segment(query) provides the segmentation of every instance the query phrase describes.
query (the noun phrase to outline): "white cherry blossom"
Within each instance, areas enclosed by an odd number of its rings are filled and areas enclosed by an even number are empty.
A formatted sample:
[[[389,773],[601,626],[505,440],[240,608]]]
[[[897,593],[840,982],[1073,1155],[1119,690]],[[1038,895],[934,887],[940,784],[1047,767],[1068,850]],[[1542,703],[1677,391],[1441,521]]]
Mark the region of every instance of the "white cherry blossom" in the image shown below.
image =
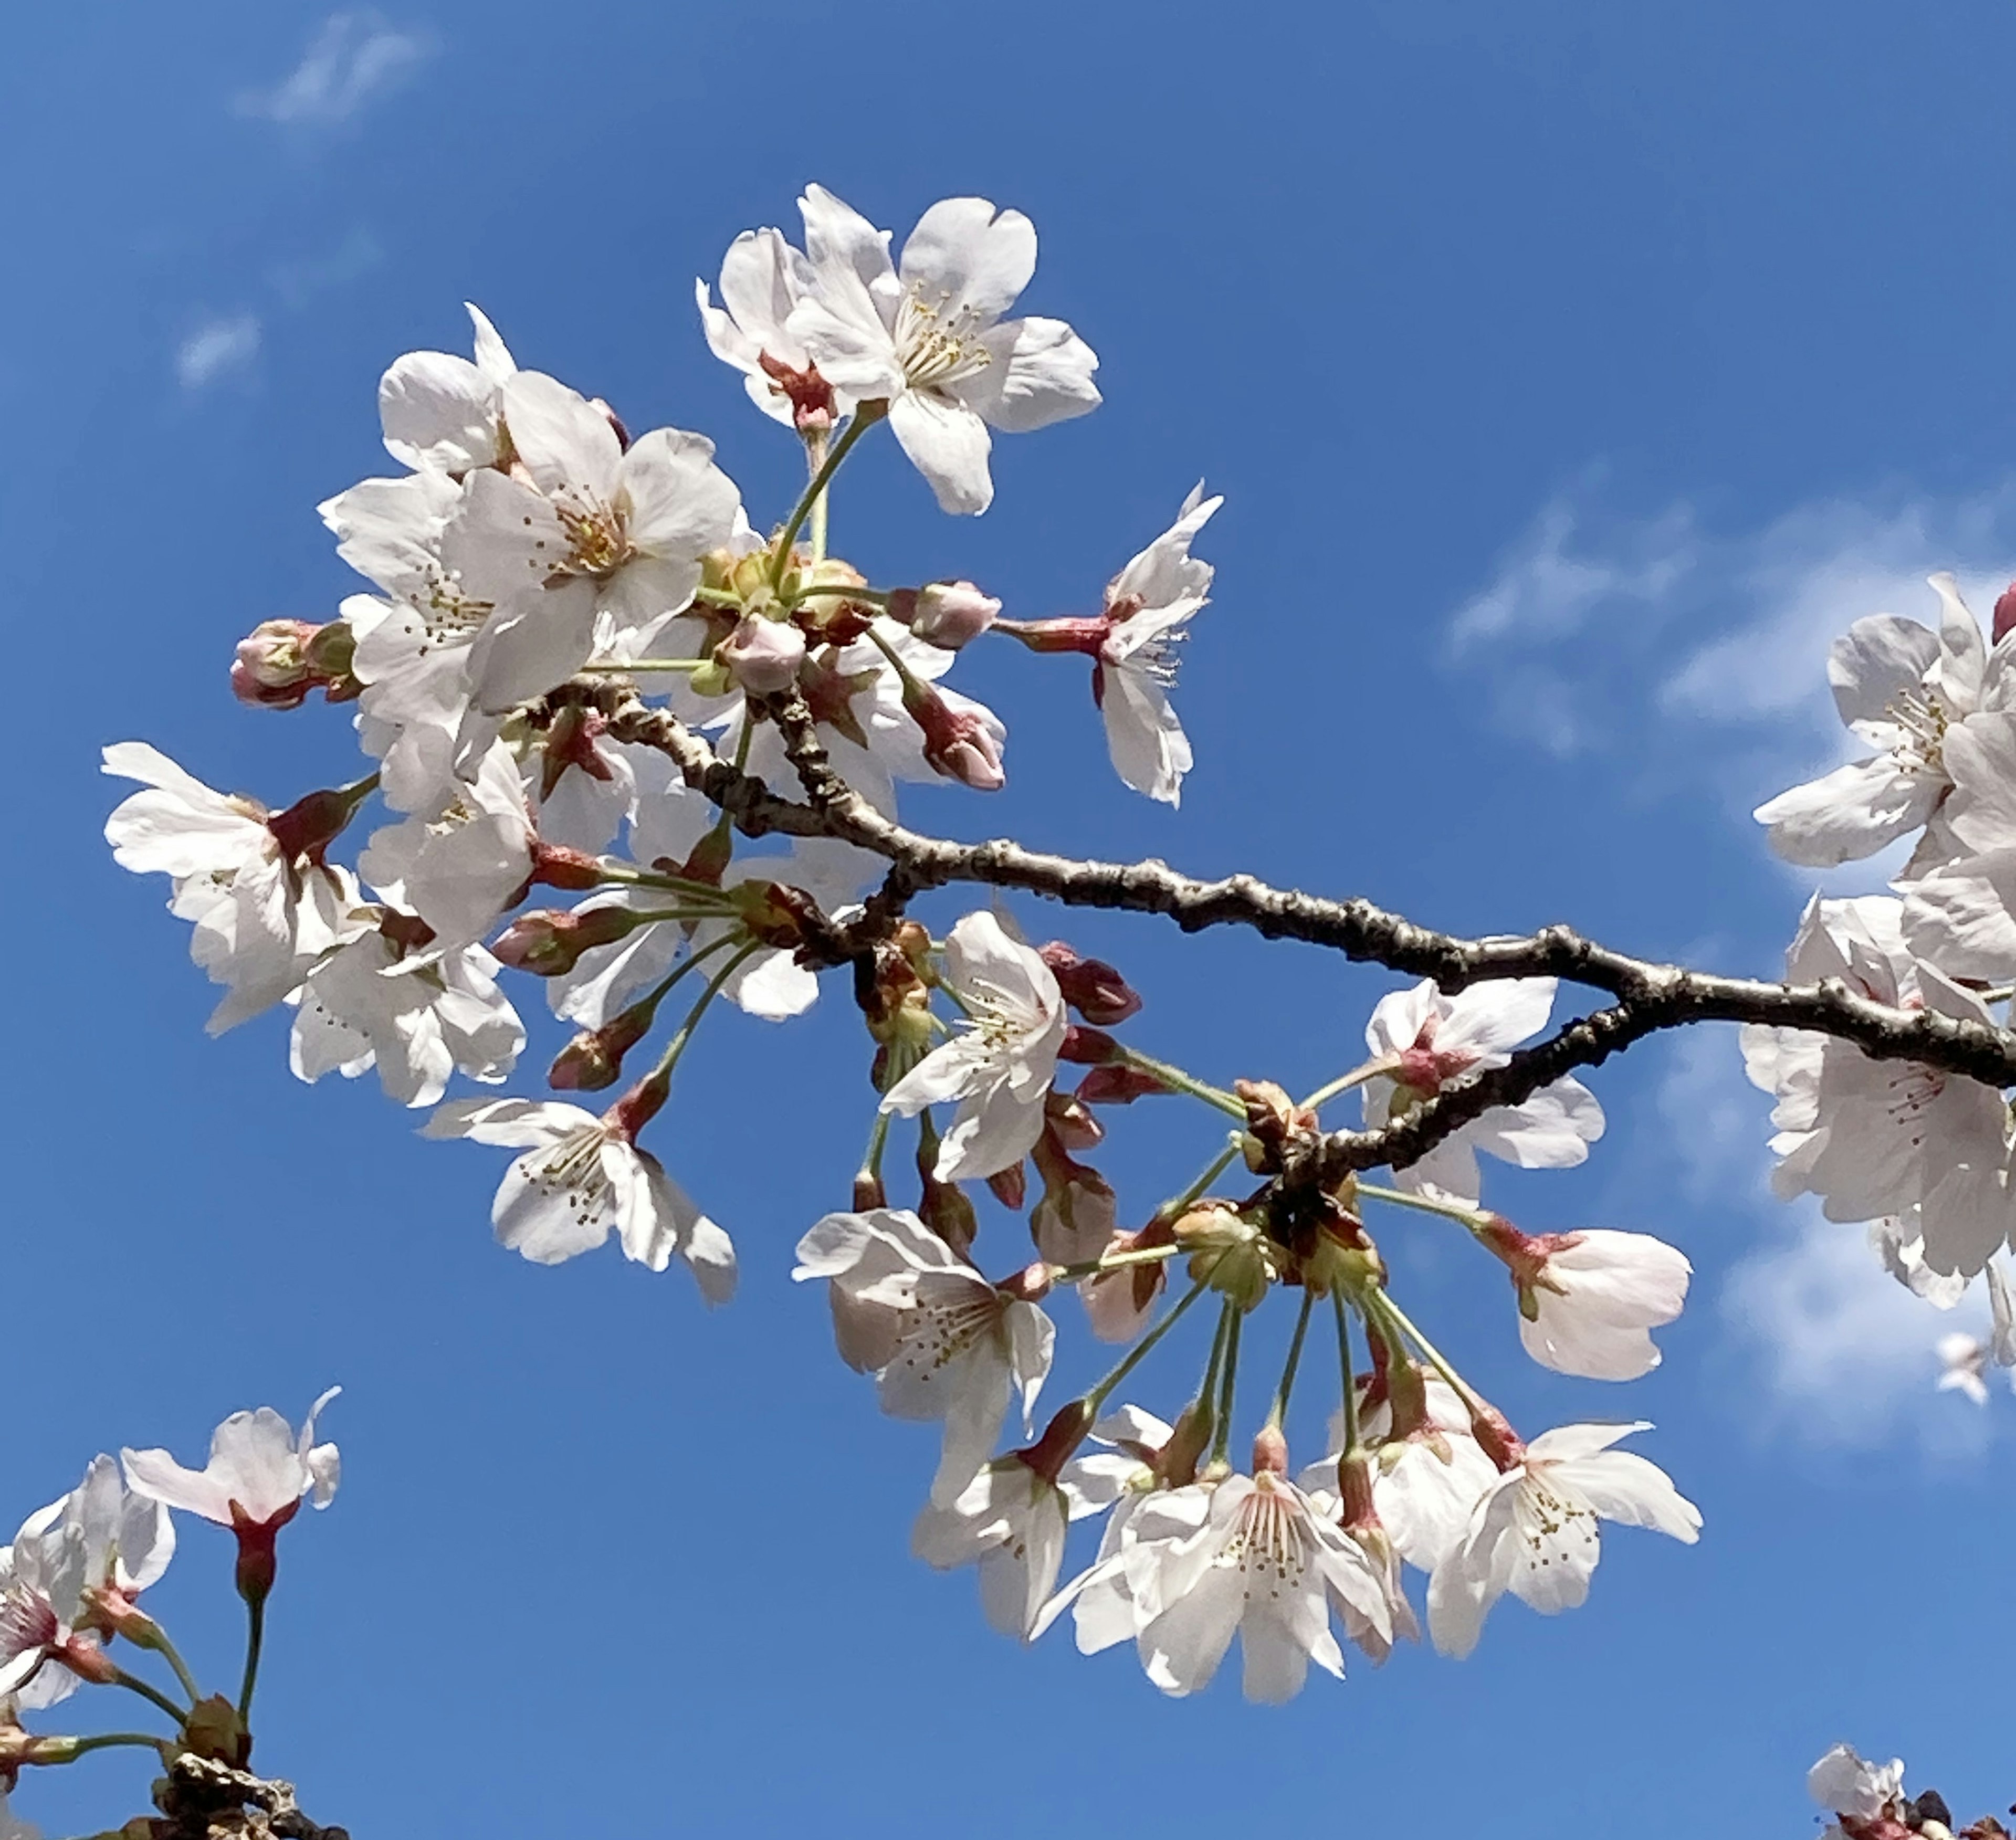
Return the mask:
[[[1819,1805],[1836,1815],[1859,1821],[1875,1821],[1895,1814],[1902,1802],[1904,1764],[1896,1758],[1881,1766],[1865,1761],[1851,1746],[1838,1743],[1812,1766],[1806,1778],[1809,1794]]]
[[[564,1103],[507,1099],[458,1100],[439,1107],[423,1132],[433,1139],[459,1138],[524,1150],[507,1168],[493,1202],[491,1217],[498,1241],[535,1264],[556,1264],[603,1244],[614,1229],[626,1258],[655,1272],[665,1270],[675,1255],[689,1266],[708,1303],[724,1302],[733,1294],[737,1276],[735,1251],[728,1235],[691,1201],[653,1156],[638,1147],[621,1103],[602,1116]]]
[[[104,772],[142,781],[146,790],[128,797],[110,816],[104,830],[117,863],[137,873],[164,873],[173,878],[172,913],[193,924],[190,956],[227,992],[208,1021],[211,1034],[222,1032],[282,1000],[298,987],[318,956],[355,932],[356,884],[347,872],[320,861],[326,837],[316,834],[310,800],[277,814],[249,798],[216,793],[145,743],[122,743],[103,750]]]
[[[404,354],[386,370],[379,386],[378,401],[385,446],[393,457],[414,468],[459,476],[473,469],[502,465],[508,460],[511,444],[503,427],[502,389],[517,367],[490,320],[473,304],[464,303],[474,328],[474,362],[442,352],[423,351]]]
[[[459,785],[454,802],[432,818],[416,815],[373,833],[358,866],[365,880],[389,899],[416,913],[436,936],[427,950],[437,956],[477,942],[513,902],[531,876],[537,837],[516,762],[508,746],[500,742],[491,746],[472,779]]]
[[[712,354],[743,373],[748,396],[765,414],[786,425],[819,430],[852,410],[851,398],[833,389],[820,375],[801,338],[788,327],[790,315],[812,286],[808,260],[774,227],[739,234],[723,257],[718,279],[722,306],[716,308],[705,280],[696,279],[695,293],[704,335]]]
[[[1752,1082],[1775,1094],[1773,1189],[1784,1199],[1809,1191],[1820,1196],[1827,1219],[1852,1222],[1904,1215],[1915,1221],[1923,1263],[1935,1273],[1973,1275],[2008,1237],[2013,1218],[2007,1176],[2007,1107],[1993,1088],[1916,1062],[1874,1060],[1851,1044],[1819,1036],[1748,1025],[1742,1034],[1747,1071]],[[1828,902],[1814,898],[1788,956],[1788,976],[1795,984],[1835,978],[1874,1001],[1986,1023],[1991,1019],[1978,999],[1912,956],[1902,935],[1902,903],[1887,896]]]
[[[35,1709],[57,1703],[74,1692],[80,1683],[77,1673],[56,1658],[65,1655],[84,1665],[97,1649],[87,1634],[80,1633],[86,1616],[85,1591],[91,1579],[81,1531],[64,1514],[66,1503],[59,1501],[28,1518],[9,1547],[0,1549],[0,1699],[11,1698],[26,1708]]]
[[[1935,1385],[1938,1391],[1958,1391],[1977,1406],[1985,1407],[1989,1397],[1985,1378],[1989,1363],[1989,1350],[1986,1344],[1972,1334],[1956,1331],[1941,1337],[1935,1345],[1935,1353],[1942,1369]]]
[[[914,1524],[911,1547],[914,1555],[941,1571],[972,1564],[977,1565],[983,1610],[991,1626],[1006,1635],[1028,1637],[1056,1584],[1069,1520],[1091,1511],[1016,1453],[983,1466],[952,1501],[943,1506],[927,1503]]]
[[[304,1498],[322,1510],[333,1500],[340,1481],[340,1455],[335,1443],[315,1439],[319,1413],[341,1390],[333,1386],[315,1400],[298,1433],[271,1406],[233,1413],[215,1428],[206,1467],[200,1472],[185,1468],[165,1449],[123,1450],[121,1457],[130,1489],[169,1507],[191,1513],[239,1533],[242,1545],[257,1543],[271,1554],[270,1536],[293,1518]]]
[[[1546,1027],[1557,985],[1551,978],[1480,982],[1451,998],[1429,980],[1381,999],[1368,1023],[1365,1038],[1373,1057],[1392,1064],[1393,1071],[1368,1078],[1362,1088],[1366,1128],[1379,1129],[1471,1073],[1505,1065],[1514,1048]],[[1395,1177],[1403,1189],[1432,1190],[1474,1204],[1481,1189],[1475,1152],[1480,1150],[1524,1168],[1558,1168],[1580,1165],[1604,1128],[1603,1112],[1593,1094],[1573,1078],[1563,1078],[1514,1107],[1495,1107],[1455,1132]]]
[[[990,1176],[1010,1167],[1032,1149],[1043,1128],[1044,1100],[1053,1082],[1068,1022],[1056,976],[1037,952],[1009,937],[992,914],[982,910],[963,917],[950,931],[945,952],[945,981],[966,1011],[967,1024],[953,1038],[931,1051],[884,1095],[882,1110],[909,1117],[931,1105],[955,1100],[959,1104],[953,1124],[941,1139],[934,1172],[941,1182]]]
[[[376,1066],[386,1095],[406,1107],[430,1106],[440,1100],[454,1071],[489,1084],[508,1078],[526,1041],[523,1024],[496,983],[497,961],[480,946],[463,946],[439,955],[408,954],[398,916],[388,914],[380,926],[352,939],[324,957],[309,974],[301,990],[290,1038],[290,1065],[297,1077],[311,1083],[332,1071],[354,1078]]]
[[[1392,1615],[1385,1582],[1364,1551],[1286,1476],[1264,1470],[1256,1476],[1230,1475],[1210,1489],[1209,1511],[1201,1527],[1186,1537],[1136,1545],[1128,1570],[1130,1592],[1150,1609],[1135,1639],[1150,1680],[1171,1696],[1185,1696],[1208,1685],[1237,1633],[1241,1641],[1245,1697],[1264,1703],[1281,1703],[1301,1691],[1310,1661],[1337,1678],[1344,1675],[1343,1655],[1329,1624],[1333,1604],[1387,1648],[1391,1644]]]
[[[1661,1356],[1648,1331],[1676,1320],[1683,1308],[1691,1273],[1690,1262],[1677,1249],[1649,1235],[1607,1230],[1585,1230],[1564,1234],[1527,1236],[1496,1219],[1483,1230],[1483,1238],[1507,1262],[1518,1294],[1521,1341],[1532,1359],[1557,1371],[1589,1378],[1621,1381],[1640,1377],[1659,1364]]]
[[[495,606],[470,646],[470,668],[477,704],[489,711],[502,711],[563,682],[598,651],[617,657],[642,657],[661,628],[689,606],[701,578],[701,556],[727,542],[736,526],[739,493],[713,462],[713,443],[695,434],[656,429],[625,448],[604,411],[544,373],[520,372],[503,386],[505,410],[518,462],[511,476],[490,470],[471,474],[441,536],[441,557],[467,592]]]
[[[1490,1608],[1507,1590],[1536,1610],[1548,1615],[1582,1605],[1600,1556],[1598,1520],[1650,1528],[1689,1544],[1697,1540],[1701,1516],[1657,1467],[1636,1454],[1610,1448],[1624,1436],[1651,1428],[1643,1422],[1632,1424],[1575,1424],[1549,1431],[1525,1447],[1474,1504],[1463,1535],[1435,1566],[1428,1590],[1429,1631],[1438,1651],[1460,1658],[1473,1651]]]
[[[1843,723],[1877,753],[1769,800],[1755,813],[1780,855],[1799,865],[1825,868],[1867,856],[1935,818],[1953,786],[1946,754],[1958,732],[1978,715],[2006,707],[2012,690],[2007,652],[1999,645],[1992,654],[1949,574],[1928,578],[1942,607],[1939,632],[1888,613],[1858,620],[1831,648],[1828,677]],[[1937,840],[1928,838],[1932,855],[1941,853]]]
[[[1223,502],[1221,495],[1204,499],[1201,481],[1183,500],[1176,523],[1129,563],[1107,588],[1103,618],[1107,627],[1096,656],[1093,683],[1115,771],[1129,787],[1173,807],[1179,803],[1181,782],[1194,762],[1192,748],[1168,698],[1178,668],[1175,649],[1190,620],[1207,604],[1214,567],[1190,554],[1190,544]]]
[[[815,184],[799,200],[805,221],[808,286],[787,322],[827,380],[859,401],[886,401],[891,430],[948,513],[980,513],[992,502],[989,428],[1024,432],[1089,412],[1101,400],[1092,380],[1098,360],[1067,324],[1049,319],[1001,319],[1035,272],[1036,233],[1027,217],[975,197],[942,200],[924,213],[892,265],[887,235]]]
[[[1476,1502],[1496,1482],[1499,1471],[1474,1435],[1470,1413],[1453,1388],[1433,1370],[1413,1368],[1406,1385],[1410,1402],[1404,1415],[1396,1415],[1390,1392],[1373,1397],[1374,1376],[1359,1376],[1361,1437],[1377,1457],[1373,1477],[1373,1507],[1395,1550],[1409,1565],[1430,1572],[1462,1537]],[[1331,1420],[1331,1453],[1297,1478],[1306,1493],[1334,1492],[1345,1429],[1341,1410]]]
[[[798,1244],[794,1280],[826,1279],[838,1351],[851,1368],[875,1375],[881,1408],[895,1417],[944,1423],[941,1460],[930,1492],[933,1507],[951,1507],[989,1458],[1006,1417],[1011,1392],[1019,1398],[1025,1435],[1037,1395],[1050,1369],[1055,1330],[1039,1307],[989,1284],[909,1211],[885,1209],[826,1215]]]

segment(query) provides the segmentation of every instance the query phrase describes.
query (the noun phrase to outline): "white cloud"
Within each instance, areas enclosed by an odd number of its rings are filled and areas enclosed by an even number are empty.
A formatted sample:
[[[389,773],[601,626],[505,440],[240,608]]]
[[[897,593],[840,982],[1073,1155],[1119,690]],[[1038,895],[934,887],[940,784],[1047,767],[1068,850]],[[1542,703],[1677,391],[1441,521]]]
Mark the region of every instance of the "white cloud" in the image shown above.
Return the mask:
[[[1491,585],[1464,604],[1451,622],[1450,646],[1458,655],[1492,640],[1550,641],[1575,634],[1598,608],[1620,603],[1658,601],[1669,595],[1691,571],[1697,557],[1692,511],[1683,504],[1672,508],[1657,519],[1614,531],[1607,553],[1571,553],[1571,546],[1585,520],[1571,495],[1561,494],[1543,509],[1525,536],[1507,553]]]
[[[175,369],[178,379],[185,390],[200,391],[221,377],[249,364],[259,351],[262,325],[257,315],[248,312],[206,322],[180,344],[175,355]]]
[[[1454,612],[1448,632],[1452,662],[1485,668],[1494,712],[1507,729],[1561,757],[1628,747],[1643,758],[1675,745],[1699,749],[1699,725],[1712,723],[1742,742],[1744,758],[1717,762],[1751,784],[1748,805],[1791,780],[1762,785],[1760,773],[1802,773],[1839,758],[1846,743],[1832,711],[1823,670],[1828,644],[1857,617],[1883,610],[1928,619],[1935,608],[1924,576],[1949,567],[1981,614],[2016,573],[2016,479],[1970,498],[1946,502],[1899,492],[1813,502],[1747,532],[1712,533],[1684,502],[1646,518],[1620,517],[1604,509],[1600,472],[1550,501],[1501,558],[1492,582]]]
[[[268,279],[276,294],[290,308],[299,310],[322,293],[356,280],[383,264],[386,252],[377,238],[368,228],[355,226],[338,244],[320,254],[279,264],[268,271]]]
[[[395,28],[379,13],[367,9],[333,13],[323,23],[299,65],[275,88],[243,94],[237,100],[237,112],[284,124],[329,124],[341,122],[407,77],[436,49],[430,34]]]

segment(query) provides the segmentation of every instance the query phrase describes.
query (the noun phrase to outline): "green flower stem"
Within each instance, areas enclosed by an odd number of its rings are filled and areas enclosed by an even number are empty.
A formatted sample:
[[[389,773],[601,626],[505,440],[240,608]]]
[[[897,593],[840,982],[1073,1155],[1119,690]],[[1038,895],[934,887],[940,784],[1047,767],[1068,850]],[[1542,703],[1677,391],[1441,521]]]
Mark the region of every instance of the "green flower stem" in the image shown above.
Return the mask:
[[[1228,1303],[1229,1312],[1217,1419],[1210,1460],[1213,1464],[1227,1463],[1235,1399],[1237,1371],[1244,1315],[1236,1305]]]
[[[136,1645],[150,1648],[161,1655],[171,1667],[193,1705],[204,1697],[179,1651],[164,1631],[157,1623],[153,1625],[150,1640]]]
[[[1359,1197],[1438,1215],[1460,1222],[1474,1231],[1488,1217],[1482,1211],[1460,1203],[1442,1201],[1403,1190],[1360,1183],[1355,1190]]]
[[[1185,1294],[1085,1397],[1085,1416],[1088,1422],[1096,1416],[1105,1400],[1207,1288],[1204,1280],[1199,1280]]]
[[[1239,1140],[1236,1133],[1226,1149],[1219,1154],[1180,1194],[1166,1201],[1156,1211],[1155,1219],[1160,1221],[1172,1222],[1186,1211],[1205,1191],[1239,1154]]]
[[[878,1108],[875,1114],[859,1176],[880,1183],[882,1164],[886,1148],[891,1114]]]
[[[748,958],[761,949],[761,942],[751,941],[742,945],[709,981],[707,986],[671,1039],[649,1079],[653,1082],[668,1081],[704,1014],[726,982]]]
[[[801,589],[787,597],[788,605],[796,606],[808,600],[820,597],[834,598],[860,602],[885,607],[890,597],[890,591],[836,585],[814,585]]]
[[[780,587],[797,536],[815,505],[823,498],[831,480],[861,434],[887,416],[887,404],[878,399],[859,405],[840,437],[815,471],[776,540],[770,572],[770,584],[773,592]]]
[[[1283,1428],[1316,1298],[1316,1292],[1305,1286],[1302,1301],[1280,1380],[1268,1419],[1269,1424],[1278,1430]]]
[[[159,1751],[164,1743],[172,1742],[157,1735],[138,1732],[110,1732],[78,1737],[67,1741],[71,1755],[63,1761],[68,1762],[94,1751],[119,1746],[144,1747]]]
[[[809,542],[815,563],[823,561],[826,555],[830,509],[830,492],[822,488],[814,499],[810,513]],[[815,480],[826,460],[829,430],[820,429],[805,432],[803,436],[809,475]]]
[[[1383,1057],[1367,1061],[1322,1086],[1300,1103],[1299,1109],[1316,1111],[1336,1097],[1375,1077],[1393,1071],[1396,1063],[1391,1057]]]
[[[1172,1065],[1122,1045],[1117,1045],[1119,1061],[1151,1075],[1171,1089],[1198,1099],[1244,1123],[1247,1115],[1245,1104],[1233,1094],[1197,1078]]]
[[[175,1701],[150,1683],[121,1669],[114,1669],[111,1683],[140,1695],[172,1718],[179,1728],[188,1716],[186,1711],[176,1705]]]
[[[641,869],[605,859],[598,860],[599,878],[604,884],[642,888],[675,893],[704,905],[709,911],[706,917],[733,908],[733,903],[719,887],[655,870]]]
[[[1138,1248],[1072,1265],[1049,1267],[1053,1283],[1074,1282],[1111,1271],[1165,1261],[1183,1253],[1186,1248],[1172,1245]]]
[[[1492,1409],[1468,1384],[1384,1291],[1373,1288],[1365,1294],[1366,1307],[1370,1312],[1381,1316],[1388,1326],[1413,1341],[1424,1357],[1474,1413]]]
[[[1343,1402],[1344,1453],[1354,1456],[1363,1450],[1357,1394],[1350,1346],[1349,1314],[1341,1288],[1331,1291],[1335,1315]]]

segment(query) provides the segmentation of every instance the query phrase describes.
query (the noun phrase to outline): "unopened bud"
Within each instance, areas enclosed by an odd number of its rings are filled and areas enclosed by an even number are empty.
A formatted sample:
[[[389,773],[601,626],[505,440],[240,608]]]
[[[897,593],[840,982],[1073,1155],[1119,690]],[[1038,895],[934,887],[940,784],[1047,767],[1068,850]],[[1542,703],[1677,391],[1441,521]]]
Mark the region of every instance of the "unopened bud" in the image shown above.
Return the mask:
[[[1170,1091],[1157,1077],[1143,1069],[1121,1064],[1094,1065],[1081,1079],[1074,1096],[1086,1105],[1126,1105],[1141,1097]]]
[[[887,610],[891,618],[905,623],[917,639],[944,649],[957,650],[986,631],[1000,614],[1002,602],[981,592],[973,582],[960,580],[929,583],[918,589],[897,589],[888,597]]]
[[[640,1003],[620,1014],[599,1029],[579,1032],[554,1060],[547,1074],[549,1086],[557,1090],[599,1091],[613,1085],[621,1077],[625,1055],[650,1030],[656,1006]]]
[[[794,624],[751,614],[744,615],[731,634],[715,649],[714,661],[726,668],[742,690],[753,695],[766,695],[784,690],[795,683],[806,650],[805,636]]]
[[[1172,1229],[1175,1242],[1190,1253],[1189,1273],[1193,1280],[1205,1282],[1246,1311],[1256,1308],[1279,1275],[1277,1253],[1273,1244],[1258,1226],[1240,1218],[1222,1204],[1207,1204],[1183,1215]]]
[[[925,1225],[961,1256],[967,1254],[977,1235],[977,1219],[972,1204],[958,1184],[929,1179],[925,1182],[918,1212]]]
[[[332,702],[353,699],[362,690],[351,675],[355,636],[347,621],[340,620],[322,625],[291,618],[263,621],[238,643],[230,675],[233,692],[239,700],[255,706],[286,709],[299,708],[317,688]]]
[[[851,1209],[857,1213],[886,1208],[887,1201],[886,1186],[879,1173],[865,1168],[857,1172],[853,1179],[851,1202]]]
[[[1067,1026],[1059,1053],[1060,1059],[1067,1063],[1097,1067],[1118,1060],[1121,1051],[1115,1038],[1100,1029],[1074,1024]]]
[[[1284,1435],[1277,1425],[1268,1424],[1255,1435],[1252,1449],[1251,1471],[1256,1477],[1263,1475],[1285,1476],[1288,1467],[1288,1447]]]
[[[1111,963],[1082,956],[1066,942],[1057,941],[1043,945],[1038,953],[1055,976],[1065,1000],[1088,1023],[1103,1028],[1114,1026],[1139,1011],[1143,999]]]
[[[601,886],[603,877],[598,859],[585,852],[535,839],[532,844],[530,881],[576,892]]]
[[[956,708],[931,684],[906,674],[902,690],[903,706],[923,732],[924,760],[938,772],[976,790],[995,791],[1006,784],[998,724],[973,707]]]
[[[1026,1170],[1024,1163],[1019,1159],[1013,1165],[986,1178],[989,1189],[1001,1204],[1010,1210],[1019,1212],[1024,1207],[1026,1197]]]
[[[571,972],[586,951],[621,941],[643,922],[641,916],[628,909],[614,906],[572,912],[542,910],[521,916],[490,947],[492,955],[505,965],[542,977],[556,977]]]
[[[2013,583],[1997,598],[1993,612],[1992,636],[1993,642],[1999,643],[2012,629],[2016,629],[2016,583]]]

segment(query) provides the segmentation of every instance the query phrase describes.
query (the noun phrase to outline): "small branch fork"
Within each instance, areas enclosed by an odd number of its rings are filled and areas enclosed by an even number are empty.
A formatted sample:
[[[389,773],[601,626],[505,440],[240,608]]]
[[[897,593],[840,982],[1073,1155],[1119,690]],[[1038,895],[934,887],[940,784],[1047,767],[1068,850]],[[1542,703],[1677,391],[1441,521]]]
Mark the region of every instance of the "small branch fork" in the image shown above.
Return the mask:
[[[763,700],[760,711],[776,723],[805,795],[804,803],[785,798],[722,760],[707,741],[667,711],[645,704],[627,682],[564,686],[545,703],[594,699],[603,710],[610,739],[657,748],[745,834],[836,838],[886,858],[891,868],[861,918],[812,939],[806,956],[833,964],[857,958],[887,934],[916,893],[959,882],[1023,890],[1073,906],[1164,914],[1187,933],[1219,925],[1242,925],[1270,938],[1292,938],[1435,981],[1446,992],[1496,979],[1550,977],[1595,988],[1617,999],[1379,1131],[1329,1132],[1293,1155],[1279,1178],[1288,1187],[1331,1182],[1354,1170],[1407,1166],[1487,1108],[1516,1104],[1575,1068],[1593,1066],[1651,1033],[1707,1021],[1749,1023],[1809,1031],[1852,1042],[1876,1059],[1905,1059],[2001,1089],[2016,1085],[2016,1035],[1988,1024],[1877,1003],[1835,980],[1799,986],[1727,977],[1631,957],[1556,925],[1526,936],[1470,939],[1425,929],[1363,899],[1337,901],[1273,887],[1247,874],[1204,881],[1153,859],[1125,864],[1046,855],[1003,839],[970,844],[920,834],[880,814],[833,770],[802,696],[794,690]]]

